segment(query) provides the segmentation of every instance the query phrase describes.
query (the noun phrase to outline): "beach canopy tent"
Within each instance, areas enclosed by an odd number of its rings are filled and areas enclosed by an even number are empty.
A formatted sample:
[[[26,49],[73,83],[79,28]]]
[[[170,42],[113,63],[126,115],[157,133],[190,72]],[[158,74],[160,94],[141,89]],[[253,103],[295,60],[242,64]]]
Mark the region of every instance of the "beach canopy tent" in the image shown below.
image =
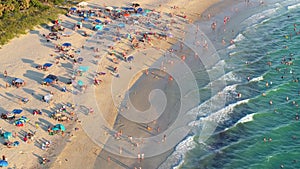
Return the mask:
[[[73,45],[71,43],[67,42],[65,43],[63,43],[62,46],[67,47],[71,47]]]
[[[51,129],[54,131],[65,131],[65,126],[61,124],[57,124]]]
[[[88,4],[88,3],[84,1],[77,4],[79,6],[87,6]]]
[[[75,11],[78,9],[74,7],[71,7],[70,10]]]
[[[133,61],[134,59],[134,57],[132,56],[130,56],[126,59],[129,61]]]
[[[46,63],[42,66],[45,67],[50,67],[54,64],[48,63]]]
[[[89,66],[80,66],[78,70],[82,72],[87,72],[89,70]]]
[[[58,77],[54,75],[50,74],[45,78],[53,79],[51,80],[56,81],[58,81]]]
[[[0,160],[0,167],[7,167],[8,166],[8,162],[5,160]]]
[[[14,114],[21,114],[23,110],[19,109],[15,109],[11,112]]]
[[[3,133],[3,135],[4,139],[8,140],[9,139],[12,137],[12,133],[10,132],[7,132]]]
[[[97,23],[102,23],[101,20],[97,19],[94,21]]]
[[[51,84],[53,81],[53,80],[49,78],[45,78],[43,82],[46,83],[47,83]]]

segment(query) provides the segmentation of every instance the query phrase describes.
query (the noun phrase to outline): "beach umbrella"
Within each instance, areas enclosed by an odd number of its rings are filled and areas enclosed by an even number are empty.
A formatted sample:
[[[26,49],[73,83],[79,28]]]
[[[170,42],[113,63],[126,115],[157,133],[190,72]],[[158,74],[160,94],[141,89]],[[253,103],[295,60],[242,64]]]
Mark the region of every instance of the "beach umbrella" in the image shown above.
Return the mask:
[[[151,12],[151,10],[149,9],[145,9],[144,12],[147,13]]]
[[[103,26],[101,25],[97,25],[96,24],[95,29],[100,30],[104,29],[103,28]]]
[[[22,117],[18,119],[20,121],[24,123],[29,121],[29,120],[26,116],[22,116]]]
[[[84,1],[79,3],[78,2],[78,6],[87,6],[88,4],[88,3]]]
[[[74,11],[78,9],[74,7],[72,7],[71,6],[70,10]]]
[[[61,130],[61,131],[65,131],[65,126],[61,124],[56,124],[53,128],[52,130],[56,131]]]
[[[84,84],[85,83],[81,80],[80,80],[76,83],[80,86],[83,86]]]
[[[0,160],[0,167],[7,167],[8,166],[8,162],[4,160]]]
[[[107,31],[111,30],[109,28],[104,28],[103,30]]]
[[[126,13],[122,16],[127,17],[131,16],[129,15],[131,14]]]
[[[128,11],[134,11],[135,9],[131,7],[124,7],[121,9]]]
[[[53,81],[53,79],[47,78],[45,78],[44,81],[44,83],[52,83]]]
[[[5,132],[3,135],[4,139],[10,139],[12,137],[12,133],[10,132]]]
[[[168,37],[173,37],[173,34],[172,33],[168,33]]]
[[[88,21],[88,17],[84,17],[84,21]]]
[[[138,8],[137,11],[137,13],[142,13],[143,11],[143,9],[142,8]]]
[[[106,11],[107,10],[111,11],[114,10],[114,8],[110,6],[106,7]]]
[[[77,59],[79,61],[77,62],[82,62],[84,59],[81,57]]]
[[[83,72],[87,72],[89,70],[89,66],[81,66],[80,65],[79,70]]]
[[[67,42],[65,43],[63,43],[62,46],[67,47],[73,46],[72,45],[72,44]]]
[[[17,114],[21,114],[23,110],[19,109],[14,109],[12,112],[12,113]]]
[[[23,83],[25,81],[19,78],[15,78],[14,82],[15,81],[17,83]]]
[[[94,21],[97,23],[101,23],[101,20],[97,19]]]
[[[48,101],[54,96],[50,94],[48,94],[44,96],[44,100],[47,101]]]
[[[50,67],[54,64],[48,63],[46,63],[42,66],[45,67]]]
[[[134,59],[134,57],[132,56],[130,56],[126,59],[129,61],[133,61]]]
[[[123,28],[125,28],[125,24],[124,23],[120,23],[119,22],[118,27]]]

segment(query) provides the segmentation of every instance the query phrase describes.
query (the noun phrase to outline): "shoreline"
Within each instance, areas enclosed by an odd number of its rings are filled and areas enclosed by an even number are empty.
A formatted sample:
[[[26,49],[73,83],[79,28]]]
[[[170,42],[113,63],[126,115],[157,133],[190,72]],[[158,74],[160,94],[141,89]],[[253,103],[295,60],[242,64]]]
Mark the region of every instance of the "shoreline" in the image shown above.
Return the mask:
[[[59,159],[66,159],[70,162],[68,163],[72,163],[72,160],[78,160],[80,164],[80,161],[77,159],[67,159],[69,156],[68,154],[63,154],[61,153],[73,152],[71,151],[63,152],[69,147],[72,151],[72,145],[73,147],[77,147],[80,145],[84,147],[86,146],[81,144],[76,144],[76,141],[79,140],[79,139],[76,140],[71,139],[71,138],[75,138],[79,135],[84,133],[82,129],[81,128],[79,132],[77,131],[73,131],[74,125],[67,130],[73,134],[74,134],[74,136],[70,138],[69,138],[66,137],[62,140],[72,140],[72,144],[67,142],[63,141],[63,144],[58,147],[55,148],[58,148],[54,150],[54,154],[60,154],[56,156],[58,157],[57,158],[59,162]],[[12,46],[9,44],[16,44],[16,41],[22,41],[22,39],[24,39],[28,38],[28,34],[25,35],[18,38],[14,38],[14,39],[10,41],[10,43],[2,47],[3,48],[7,48],[7,45]],[[76,40],[74,42],[75,45],[74,46],[80,47],[82,43],[86,39],[82,38],[81,39],[80,41]],[[41,35],[42,33],[40,32],[45,32],[45,29],[43,28],[39,28],[39,29],[32,31],[31,30],[29,34],[36,32],[37,32]],[[54,52],[49,50],[49,49],[45,51],[47,52],[40,50],[42,51],[38,52],[38,55],[44,55],[47,53],[52,53]],[[54,167],[55,169],[55,165],[54,164],[57,160],[53,161],[52,160],[51,164],[47,164]],[[92,154],[96,154],[100,152],[97,151],[101,151],[97,148],[95,152],[92,152]],[[194,16],[196,19],[198,16],[198,14],[193,14],[192,20]],[[18,76],[22,77],[22,74],[18,73],[20,74],[16,74],[13,76]],[[88,141],[90,142],[86,144],[95,144],[91,141]],[[43,62],[41,61],[44,60],[46,61],[46,59],[39,60],[38,58],[39,62]],[[56,70],[58,71],[53,71],[57,73],[61,70]],[[93,149],[93,147],[98,147],[94,145],[91,145]],[[69,96],[64,96],[64,98],[67,98]],[[72,165],[76,167],[76,163]],[[16,69],[15,66],[14,68],[10,68],[12,69]],[[117,2],[120,4],[123,2]],[[75,37],[72,37],[72,39],[75,39]],[[180,2],[177,2],[176,0],[176,2],[180,4]],[[26,67],[24,71],[26,72]],[[86,139],[89,140],[87,136]],[[87,153],[91,153],[89,152],[84,152]],[[67,157],[67,158],[64,158],[64,156]],[[113,122],[114,124],[114,120],[112,120]],[[84,139],[80,139],[81,140],[85,140]],[[37,39],[40,40],[40,38]],[[6,54],[9,55],[9,54],[10,53]],[[76,125],[76,124],[77,123],[73,124]],[[44,153],[47,154],[47,152]],[[109,2],[112,3],[114,2]],[[169,7],[164,7],[167,8]],[[198,7],[193,7],[196,8]],[[33,57],[28,57],[31,58]],[[13,71],[8,71],[11,72]],[[138,77],[137,80],[139,79]]]

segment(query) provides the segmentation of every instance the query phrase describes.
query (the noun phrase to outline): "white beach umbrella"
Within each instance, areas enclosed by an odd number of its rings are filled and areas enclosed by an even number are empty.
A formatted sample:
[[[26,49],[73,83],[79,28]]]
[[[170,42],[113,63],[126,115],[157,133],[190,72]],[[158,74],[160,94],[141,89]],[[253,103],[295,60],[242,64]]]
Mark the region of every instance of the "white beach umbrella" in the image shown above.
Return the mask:
[[[114,10],[114,8],[110,6],[106,7],[106,11],[107,10],[111,11]]]
[[[79,3],[78,2],[78,6],[87,6],[88,4],[88,3],[84,1]]]

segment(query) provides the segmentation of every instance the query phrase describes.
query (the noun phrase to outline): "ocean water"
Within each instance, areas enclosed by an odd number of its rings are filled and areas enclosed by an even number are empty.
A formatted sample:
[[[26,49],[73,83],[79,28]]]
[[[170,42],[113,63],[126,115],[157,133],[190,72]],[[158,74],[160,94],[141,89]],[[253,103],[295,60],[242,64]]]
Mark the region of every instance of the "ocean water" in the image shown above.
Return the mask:
[[[300,53],[300,0],[290,0],[282,1],[268,0],[263,6],[245,7],[244,1],[235,5],[244,11],[238,15],[231,12],[231,19],[225,33],[221,30],[214,36],[209,36],[217,48],[221,61],[217,63],[224,65],[227,86],[222,91],[226,96],[226,106],[221,109],[199,118],[190,124],[196,125],[206,118],[213,118],[219,114],[224,114],[224,118],[218,120],[218,126],[213,135],[203,143],[198,141],[199,133],[195,132],[188,136],[177,145],[174,151],[164,164],[160,168],[167,166],[172,168],[193,169],[200,169],[204,168],[211,169],[243,169],[274,169],[279,168],[300,169],[300,120],[295,119],[299,113],[300,95]],[[233,38],[236,44],[222,46],[220,43],[222,38]],[[205,100],[199,105],[200,111],[204,111],[201,107],[212,98],[204,96]],[[216,16],[215,19],[222,23],[222,16]],[[237,93],[242,93],[241,97],[237,99]],[[287,62],[292,63],[291,65],[285,64]]]

